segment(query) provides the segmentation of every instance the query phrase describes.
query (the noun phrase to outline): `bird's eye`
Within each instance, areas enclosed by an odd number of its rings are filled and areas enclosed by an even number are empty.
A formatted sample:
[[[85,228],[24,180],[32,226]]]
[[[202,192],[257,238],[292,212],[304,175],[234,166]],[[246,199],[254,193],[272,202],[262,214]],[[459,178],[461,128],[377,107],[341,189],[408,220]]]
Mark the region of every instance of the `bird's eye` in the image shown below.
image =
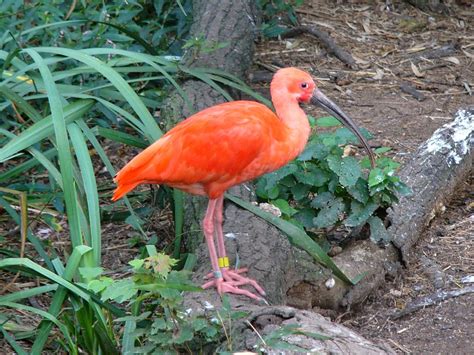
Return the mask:
[[[304,82],[300,84],[301,88],[305,89],[308,88],[308,83],[306,82]]]

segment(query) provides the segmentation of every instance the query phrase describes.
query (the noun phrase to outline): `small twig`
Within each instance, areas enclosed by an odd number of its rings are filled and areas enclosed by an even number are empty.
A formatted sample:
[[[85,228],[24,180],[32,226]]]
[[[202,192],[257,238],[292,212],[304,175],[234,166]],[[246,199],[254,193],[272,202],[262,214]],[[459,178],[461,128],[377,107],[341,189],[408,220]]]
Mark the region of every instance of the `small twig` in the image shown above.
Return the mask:
[[[411,95],[419,101],[422,101],[426,99],[425,95],[424,95],[416,89],[416,88],[409,84],[404,82],[402,82],[400,86],[401,91]]]
[[[403,310],[398,312],[390,317],[393,319],[398,319],[406,315],[414,312],[425,307],[434,305],[445,300],[456,297],[466,294],[474,292],[474,286],[470,286],[462,289],[458,289],[449,291],[440,291],[434,294],[427,296],[423,297],[419,299],[409,303]]]
[[[319,39],[323,43],[330,53],[334,54],[337,58],[350,67],[354,69],[358,67],[355,60],[349,52],[337,45],[327,32],[323,31],[319,29],[314,26],[306,26],[302,25],[294,28],[282,35],[283,38],[293,37],[301,34],[306,33],[311,35]]]
[[[267,346],[267,344],[263,338],[257,330],[251,323],[250,321],[246,320],[245,321],[252,329],[257,335],[260,339],[264,345],[266,348]]]

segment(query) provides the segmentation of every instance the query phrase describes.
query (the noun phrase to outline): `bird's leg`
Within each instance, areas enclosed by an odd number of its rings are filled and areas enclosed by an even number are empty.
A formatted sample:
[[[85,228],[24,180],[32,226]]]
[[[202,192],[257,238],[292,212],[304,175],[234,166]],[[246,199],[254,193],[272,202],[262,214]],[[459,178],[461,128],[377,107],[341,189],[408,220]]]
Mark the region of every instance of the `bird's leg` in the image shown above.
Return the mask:
[[[212,212],[213,214],[213,225],[217,240],[217,247],[219,258],[217,259],[221,274],[224,281],[222,287],[224,287],[223,292],[243,294],[255,299],[259,299],[261,298],[245,290],[238,289],[238,286],[249,284],[253,286],[261,295],[265,295],[264,291],[255,280],[245,277],[239,274],[246,272],[246,268],[233,270],[229,268],[229,260],[226,253],[222,226],[223,222],[223,195],[217,199],[211,201],[216,201]],[[217,280],[213,280],[202,286],[205,288],[216,285],[220,294],[218,283],[221,281]],[[212,274],[208,275],[208,278],[214,276],[215,278],[216,274],[215,272]],[[206,212],[205,222],[208,216]]]

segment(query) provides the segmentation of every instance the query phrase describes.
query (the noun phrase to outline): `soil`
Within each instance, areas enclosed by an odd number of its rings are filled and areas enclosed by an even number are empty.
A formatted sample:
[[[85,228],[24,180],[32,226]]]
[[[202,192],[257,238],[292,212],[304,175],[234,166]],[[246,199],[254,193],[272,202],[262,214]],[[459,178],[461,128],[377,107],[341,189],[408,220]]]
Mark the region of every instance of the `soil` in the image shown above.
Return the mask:
[[[474,91],[474,7],[452,5],[450,15],[423,12],[404,2],[394,2],[396,7],[387,12],[386,1],[360,1],[307,0],[297,11],[301,23],[327,31],[335,42],[353,55],[357,63],[357,69],[352,69],[327,52],[318,39],[306,34],[282,40],[262,40],[258,42],[253,77],[265,71],[280,67],[295,66],[310,72],[317,78],[321,89],[362,126],[374,133],[373,146],[393,146],[393,156],[401,162],[406,161],[421,143],[431,136],[437,128],[450,121],[457,110],[474,104],[470,91]],[[473,284],[460,282],[463,277],[474,275],[474,181],[472,176],[458,190],[443,214],[435,218],[415,249],[416,258],[395,279],[387,280],[387,284],[357,309],[331,315],[333,319],[350,327],[374,342],[384,340],[400,353],[468,354],[474,352],[474,293],[468,294],[437,303],[397,319],[392,317],[413,300],[445,290],[459,289]],[[110,222],[103,229],[103,259],[105,268],[117,272],[138,254],[138,245],[131,245],[129,240],[138,234],[129,226]],[[169,209],[161,209],[160,214],[153,214],[150,218],[160,223],[145,223],[155,229],[147,231],[149,235],[157,234],[162,245],[173,239],[170,224]],[[423,51],[441,47],[448,44],[456,45],[456,51],[444,58],[427,59],[422,57]],[[112,161],[117,168],[134,155],[131,151],[122,152],[111,145]],[[400,90],[401,83],[410,84],[426,97],[422,102]],[[43,236],[50,237],[55,248],[67,248],[61,236],[68,230]],[[268,96],[268,81],[256,82],[252,86]],[[0,232],[7,232],[14,225],[2,222]],[[1,275],[0,285],[7,285],[11,281],[7,275]],[[317,117],[326,113],[310,109],[309,113]],[[39,225],[34,228],[37,235],[44,226]],[[27,255],[35,254],[27,244]],[[98,173],[109,179],[98,166]],[[15,291],[10,287],[6,291]]]
[[[474,71],[472,46],[474,11],[472,7],[451,5],[451,14],[426,13],[402,2],[394,2],[396,7],[387,12],[386,1],[335,1],[314,0],[308,1],[297,10],[301,24],[313,26],[328,32],[335,43],[351,53],[356,60],[358,68],[353,70],[327,52],[317,39],[307,34],[281,40],[268,40],[258,44],[255,72],[289,66],[295,66],[310,71],[319,81],[319,88],[332,98],[361,125],[375,134],[374,146],[384,145],[393,147],[394,158],[405,162],[421,143],[431,136],[436,129],[450,121],[458,109],[474,105],[474,99],[470,91],[474,84]],[[474,352],[474,294],[470,293],[428,306],[397,319],[393,316],[415,299],[449,290],[457,290],[474,284],[461,282],[463,277],[474,275],[474,183],[472,175],[461,187],[441,215],[435,218],[415,248],[415,257],[398,277],[390,281],[356,310],[348,310],[332,317],[374,341],[384,340],[400,353],[466,354]],[[455,45],[457,49],[444,58],[425,59],[422,51],[441,47],[447,45]],[[399,90],[402,83],[410,84],[426,97],[421,101]],[[314,111],[313,116],[324,115],[323,111]],[[253,77],[262,77],[260,72]]]

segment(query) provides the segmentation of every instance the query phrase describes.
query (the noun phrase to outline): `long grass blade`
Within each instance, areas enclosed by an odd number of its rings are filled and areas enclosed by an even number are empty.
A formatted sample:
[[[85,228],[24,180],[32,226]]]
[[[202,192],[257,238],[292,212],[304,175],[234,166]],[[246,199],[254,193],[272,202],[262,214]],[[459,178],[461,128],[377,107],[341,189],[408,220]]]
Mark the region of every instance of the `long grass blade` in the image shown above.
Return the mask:
[[[86,196],[88,210],[87,214],[89,217],[89,225],[91,237],[91,243],[93,258],[95,266],[99,266],[101,258],[101,227],[100,216],[99,197],[98,195],[94,169],[84,137],[80,128],[75,123],[71,123],[68,128],[79,166]]]
[[[130,105],[141,119],[146,129],[155,141],[162,135],[162,133],[151,114],[135,92],[125,80],[115,70],[96,58],[87,54],[87,50],[81,51],[64,48],[44,47],[39,47],[34,50],[41,52],[57,54],[70,57],[94,68],[111,82],[127,100]],[[124,55],[128,52],[128,56],[132,57],[136,56],[140,58],[145,55],[142,54],[141,56],[136,53],[117,50],[110,50],[111,52]],[[164,75],[170,77],[167,73],[160,68],[160,72]],[[152,61],[148,60],[149,65],[156,66]]]
[[[12,156],[25,149],[41,141],[54,133],[52,117],[51,115],[42,119],[25,130],[15,138],[9,141],[4,147],[0,148],[0,162],[6,161]],[[95,103],[93,100],[80,100],[68,105],[64,107],[63,115],[64,123],[67,124],[72,122],[83,116],[87,112],[90,110]]]
[[[85,254],[91,251],[91,248],[83,245],[81,246],[75,247],[69,259],[65,270],[61,277],[57,276],[65,282],[70,282],[77,271],[81,261]],[[40,354],[49,335],[52,326],[52,322],[43,321],[40,325],[38,333],[32,348],[32,353],[36,354]],[[58,315],[61,310],[65,298],[68,292],[68,288],[63,287],[59,287],[54,295],[50,306],[48,310],[48,313],[55,317]],[[59,266],[61,269],[62,265]]]
[[[318,262],[330,269],[338,278],[347,283],[354,285],[361,278],[357,278],[354,280],[350,280],[345,274],[332,260],[317,243],[310,238],[305,232],[291,223],[262,210],[259,208],[235,196],[226,193],[225,197],[235,203],[267,221],[275,226],[286,234],[292,244],[306,251]]]
[[[3,325],[0,325],[0,330],[2,333],[5,339],[10,345],[16,353],[16,354],[21,355],[28,355],[28,352],[23,349],[16,341],[3,327]]]
[[[33,297],[42,294],[54,291],[57,289],[58,285],[56,284],[52,284],[48,285],[40,286],[25,290],[19,291],[1,296],[0,297],[0,302],[14,302],[27,298]]]
[[[63,109],[62,100],[54,81],[51,72],[41,56],[34,49],[25,49],[24,51],[29,54],[36,63],[44,81],[44,84],[47,91],[49,104],[51,111],[51,116],[57,145],[60,168],[63,181],[63,189],[72,246],[74,247],[82,245],[81,228],[78,211],[78,202],[76,192],[76,185],[74,179],[73,171],[72,156],[65,121],[65,114]]]

